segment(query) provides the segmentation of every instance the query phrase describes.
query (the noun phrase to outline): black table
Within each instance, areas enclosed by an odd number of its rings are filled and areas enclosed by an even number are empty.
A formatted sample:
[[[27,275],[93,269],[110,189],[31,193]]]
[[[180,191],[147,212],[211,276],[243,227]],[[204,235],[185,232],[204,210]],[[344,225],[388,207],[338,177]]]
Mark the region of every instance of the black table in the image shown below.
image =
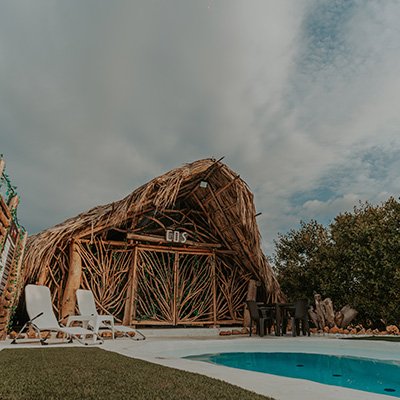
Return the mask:
[[[269,320],[272,324],[276,319],[276,305],[273,303],[266,303],[258,302],[257,305],[260,317],[259,326],[259,332],[260,336],[264,336],[265,332],[265,322]],[[275,328],[275,333],[276,331],[276,326]]]
[[[289,317],[294,317],[295,310],[295,306],[294,303],[275,303],[276,309],[276,329],[275,331],[277,336],[281,336],[286,333],[286,331],[287,321]]]

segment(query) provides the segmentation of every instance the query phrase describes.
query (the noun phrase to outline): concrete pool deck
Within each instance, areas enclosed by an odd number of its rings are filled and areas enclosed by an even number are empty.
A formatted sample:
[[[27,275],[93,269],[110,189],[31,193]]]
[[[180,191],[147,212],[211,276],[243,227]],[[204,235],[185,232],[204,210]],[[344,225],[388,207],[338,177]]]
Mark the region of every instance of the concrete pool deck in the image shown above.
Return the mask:
[[[237,369],[181,358],[185,356],[224,352],[299,352],[356,356],[385,360],[400,360],[400,343],[390,342],[342,340],[332,337],[282,337],[266,336],[262,338],[258,337],[229,336],[225,337],[217,336],[218,330],[211,329],[165,330],[157,329],[155,330],[143,330],[147,337],[146,341],[135,341],[128,339],[106,340],[100,348],[127,356],[166,366],[196,373],[219,379],[263,395],[270,396],[278,400],[315,400],[328,399],[363,400],[394,399],[395,397],[387,395],[382,395],[334,386],[326,385],[305,380],[289,378],[256,372]],[[26,345],[10,346],[9,342],[0,342],[0,348],[16,348]]]

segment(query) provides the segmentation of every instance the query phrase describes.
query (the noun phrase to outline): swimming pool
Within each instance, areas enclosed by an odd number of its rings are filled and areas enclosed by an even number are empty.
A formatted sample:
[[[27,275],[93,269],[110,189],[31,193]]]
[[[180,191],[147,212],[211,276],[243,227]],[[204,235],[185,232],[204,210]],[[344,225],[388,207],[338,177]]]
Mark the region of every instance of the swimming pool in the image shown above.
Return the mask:
[[[367,358],[304,353],[268,352],[234,352],[232,353],[220,353],[191,356],[185,358],[241,369],[260,372],[294,378],[304,379],[330,385],[334,385],[376,393],[400,397],[400,361],[375,360]]]

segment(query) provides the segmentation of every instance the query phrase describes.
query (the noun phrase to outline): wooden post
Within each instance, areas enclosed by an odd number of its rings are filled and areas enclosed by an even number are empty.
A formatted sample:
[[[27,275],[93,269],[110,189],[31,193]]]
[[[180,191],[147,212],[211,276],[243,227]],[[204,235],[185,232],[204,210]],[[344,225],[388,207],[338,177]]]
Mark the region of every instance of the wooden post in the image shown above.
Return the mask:
[[[43,265],[40,270],[39,276],[37,280],[37,285],[45,285],[47,280],[49,267],[47,265]]]
[[[4,159],[0,159],[0,178],[3,172],[5,167],[5,163]]]
[[[18,261],[16,269],[16,274],[18,278],[18,282],[15,283],[18,285],[19,285],[19,281],[21,273],[21,271],[23,260],[26,244],[27,239],[28,235],[26,231],[25,231],[23,235],[22,239],[20,243],[20,247],[21,251]]]
[[[136,245],[134,249],[133,263],[132,267],[129,272],[129,279],[128,294],[125,305],[123,321],[123,325],[132,325],[132,318],[136,318],[136,310],[135,301],[137,294],[136,295],[137,289],[137,267],[138,249]]]
[[[68,276],[63,296],[61,317],[64,318],[69,315],[75,315],[76,295],[76,290],[79,289],[81,283],[82,269],[82,262],[79,250],[79,246],[77,242],[73,240],[70,245],[70,250],[69,254],[70,258]]]
[[[177,312],[178,314],[177,305],[178,284],[178,273],[179,257],[179,253],[176,252],[175,255],[173,269],[174,267],[174,277],[173,306],[173,325],[177,325],[178,319]]]
[[[212,267],[212,281],[213,301],[213,319],[214,327],[216,327],[217,323],[217,296],[216,277],[216,260],[215,255],[214,253],[211,257]]]
[[[251,300],[255,301],[256,300],[257,290],[257,281],[252,279],[250,279],[248,285],[248,289],[247,293],[246,300]],[[250,314],[247,308],[248,307],[245,308],[243,324],[246,327],[250,326]]]
[[[19,203],[19,199],[18,195],[14,195],[10,200],[8,206],[10,210],[10,211],[17,208],[17,207]]]

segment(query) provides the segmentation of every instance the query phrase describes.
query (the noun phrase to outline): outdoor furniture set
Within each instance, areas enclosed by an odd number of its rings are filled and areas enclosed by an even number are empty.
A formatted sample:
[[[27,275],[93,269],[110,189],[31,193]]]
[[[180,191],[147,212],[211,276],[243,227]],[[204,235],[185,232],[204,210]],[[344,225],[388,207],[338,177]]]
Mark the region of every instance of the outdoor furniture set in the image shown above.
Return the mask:
[[[93,293],[89,290],[77,290],[77,301],[80,315],[66,316],[67,320],[66,326],[61,325],[54,313],[51,298],[50,289],[45,286],[28,284],[25,288],[25,295],[26,307],[29,319],[22,328],[12,343],[15,344],[24,330],[30,327],[34,330],[38,337],[41,344],[46,345],[51,332],[61,333],[67,336],[69,342],[75,339],[82,344],[101,344],[103,341],[100,336],[100,330],[110,330],[112,333],[112,338],[115,339],[115,332],[120,332],[125,336],[129,337],[135,340],[144,340],[145,336],[135,329],[126,326],[114,324],[114,317],[111,315],[102,315],[98,314],[94,300]],[[70,326],[77,322],[81,323],[83,326]],[[88,342],[85,336],[92,336],[92,341]],[[134,337],[129,336],[131,333],[135,333]],[[43,335],[43,332],[48,332],[48,335]]]
[[[303,299],[290,303],[267,303],[252,301],[248,301],[246,302],[250,315],[250,337],[252,334],[253,321],[256,325],[256,331],[259,336],[264,336],[266,332],[270,334],[272,331],[272,327],[274,327],[274,332],[276,336],[281,336],[286,334],[287,327],[289,320],[291,321],[292,331],[292,336],[299,336],[301,331],[303,335],[310,335],[308,309],[308,301]]]

